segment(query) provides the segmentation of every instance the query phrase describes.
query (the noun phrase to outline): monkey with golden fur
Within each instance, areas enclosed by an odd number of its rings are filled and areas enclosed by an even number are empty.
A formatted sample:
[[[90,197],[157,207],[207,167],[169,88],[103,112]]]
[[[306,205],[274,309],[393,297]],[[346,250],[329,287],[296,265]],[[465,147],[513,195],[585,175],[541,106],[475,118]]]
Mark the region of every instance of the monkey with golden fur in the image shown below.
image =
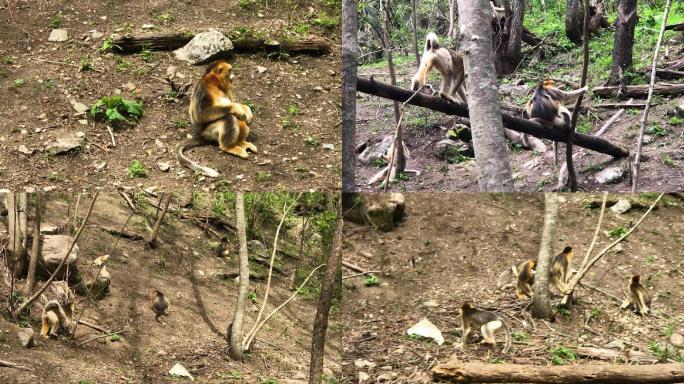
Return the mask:
[[[620,308],[625,309],[631,306],[635,312],[641,315],[645,315],[651,312],[651,298],[646,289],[640,282],[640,275],[633,275],[630,280],[630,283],[628,287],[627,297],[623,302]]]
[[[441,47],[437,39],[436,34],[431,32],[426,36],[424,50],[418,70],[411,80],[411,89],[415,91],[421,88],[425,85],[427,74],[434,68],[439,72],[442,78],[440,88],[439,95],[447,100],[458,103],[457,96],[463,103],[467,103],[465,84],[465,76],[463,60],[462,56],[456,52],[445,47]]]
[[[533,259],[530,259],[518,265],[516,272],[517,274],[516,295],[518,299],[523,300],[532,298],[533,293],[532,286],[534,282],[534,275],[536,271],[537,261]]]
[[[170,306],[170,302],[161,291],[155,290],[153,293],[153,301],[152,308],[155,313],[155,320],[160,323],[160,317],[168,314],[168,310]]]
[[[190,120],[193,126],[194,132],[193,139],[187,140],[179,145],[177,149],[177,158],[180,164],[209,177],[218,177],[218,172],[211,168],[200,165],[188,159],[182,152],[187,149],[208,144],[217,143],[222,151],[244,159],[249,156],[248,151],[257,152],[257,147],[246,140],[250,130],[247,124],[253,117],[251,109],[247,105],[238,103],[234,101],[232,80],[233,76],[231,65],[224,60],[218,60],[208,65],[205,73],[194,86],[191,97],[189,109]]]
[[[551,281],[562,294],[569,294],[569,288],[567,287],[570,277],[569,271],[571,271],[570,266],[574,257],[572,247],[566,246],[561,253],[555,255],[552,262],[551,277]]]
[[[505,334],[505,345],[502,352],[505,353],[510,349],[511,343],[511,336],[509,326],[492,312],[474,307],[471,303],[466,301],[461,308],[461,313],[463,330],[462,341],[462,346],[464,349],[469,336],[473,329],[479,330],[483,338],[482,343],[492,344],[495,348],[497,343],[494,333],[499,329],[503,327]]]
[[[64,331],[68,335],[70,335],[72,331],[72,321],[63,308],[57,300],[49,300],[44,307],[41,318],[42,321],[40,334],[42,338],[57,337],[60,329]]]

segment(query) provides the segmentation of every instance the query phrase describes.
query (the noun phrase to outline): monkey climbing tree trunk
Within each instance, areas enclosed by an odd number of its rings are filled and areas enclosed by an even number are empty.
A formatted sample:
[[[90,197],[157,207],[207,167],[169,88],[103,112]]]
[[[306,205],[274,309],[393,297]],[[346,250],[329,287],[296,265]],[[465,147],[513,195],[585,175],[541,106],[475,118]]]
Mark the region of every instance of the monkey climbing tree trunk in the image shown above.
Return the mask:
[[[230,339],[230,355],[232,359],[239,361],[243,361],[244,357],[243,351],[242,332],[245,308],[245,304],[248,291],[249,279],[249,270],[244,203],[244,192],[238,191],[236,194],[235,208],[236,214],[236,225],[239,243],[238,262],[239,260],[239,289],[232,323],[228,325],[228,330],[226,334]]]
[[[383,0],[383,4],[384,6],[382,11],[383,23],[383,32],[384,36],[383,41],[387,59],[390,77],[390,81],[392,85],[396,85],[396,79],[395,70],[393,62],[393,45],[391,40],[390,23],[390,0]],[[392,107],[394,107],[395,123],[398,123],[400,118],[399,103],[395,100]]]
[[[546,319],[552,319],[553,313],[551,307],[549,289],[549,283],[554,246],[554,242],[556,235],[558,212],[558,194],[546,192],[545,195],[545,201],[544,218],[542,234],[538,256],[536,273],[534,277],[535,281],[533,285],[534,293],[533,298],[532,315],[537,318]]]
[[[634,33],[637,20],[637,0],[617,0],[617,16],[615,22],[615,30],[614,45],[612,55],[612,67],[608,83],[614,85],[618,83],[625,70],[631,67],[633,58],[632,53],[634,41]]]
[[[33,231],[33,239],[32,250],[27,277],[27,292],[31,293],[35,286],[35,278],[37,262],[39,257],[41,236],[40,233],[42,195],[40,191],[36,191],[35,196],[36,199],[35,204],[35,209]]]
[[[354,150],[355,146],[356,99],[357,47],[357,8],[355,0],[343,0],[342,5],[342,32],[343,36],[342,43],[342,117],[343,133],[342,138],[343,142],[342,189],[345,193],[355,190],[355,169],[356,155]]]
[[[328,259],[326,267],[325,275],[322,282],[313,330],[312,340],[309,384],[322,384],[322,378],[325,349],[325,342],[328,324],[328,319],[334,288],[340,285],[339,274],[342,258],[342,232],[343,226],[341,204],[341,200],[338,200],[336,207],[337,218],[335,231],[333,237],[331,253]]]
[[[565,23],[566,27],[566,35],[571,42],[578,44],[582,41],[583,25],[584,13],[581,0],[567,0],[567,7]]]
[[[9,266],[15,278],[19,278],[23,273],[26,266],[27,225],[26,212],[27,200],[27,196],[26,192],[21,192],[17,193],[8,193],[8,216],[9,238],[8,250],[9,252]]]
[[[170,203],[171,197],[171,193],[165,193],[160,201],[161,211],[157,214],[157,219],[154,226],[153,231],[150,237],[146,242],[148,246],[152,248],[156,248],[157,244],[157,238],[160,227],[163,220],[168,209]]]
[[[416,66],[419,67],[420,63],[420,55],[418,47],[417,31],[418,27],[417,28],[416,5],[416,0],[411,0],[412,8],[411,14],[412,20],[412,28],[413,40],[414,50],[416,58]]]
[[[461,36],[461,48],[464,53],[464,62],[468,95],[468,103],[478,175],[478,181],[479,187],[482,192],[506,191],[511,192],[514,188],[503,127],[496,75],[493,59],[493,52],[490,27],[491,9],[488,0],[458,0],[459,19]]]

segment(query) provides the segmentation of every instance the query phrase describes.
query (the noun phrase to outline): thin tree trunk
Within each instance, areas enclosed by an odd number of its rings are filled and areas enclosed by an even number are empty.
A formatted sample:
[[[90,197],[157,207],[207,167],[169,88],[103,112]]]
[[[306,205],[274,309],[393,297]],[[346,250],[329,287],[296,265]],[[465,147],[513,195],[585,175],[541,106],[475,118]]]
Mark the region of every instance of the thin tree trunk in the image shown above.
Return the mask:
[[[168,209],[169,204],[171,199],[171,193],[165,193],[160,204],[161,208],[161,212],[158,212],[157,219],[154,226],[153,231],[150,237],[146,242],[148,246],[152,248],[156,248],[157,244],[157,238],[160,227],[163,220]]]
[[[493,54],[490,25],[491,15],[491,8],[488,0],[458,0],[460,30],[461,34],[461,48],[464,53],[464,64],[467,75],[468,103],[478,175],[479,189],[483,192],[512,192],[514,188],[504,133]]]
[[[510,25],[506,54],[511,71],[505,74],[508,74],[514,72],[518,65],[521,59],[521,50],[523,30],[523,23],[525,3],[524,0],[514,0],[514,7],[512,19]]]
[[[578,44],[582,41],[583,24],[584,12],[580,0],[567,0],[567,8],[565,24],[566,24],[566,35],[571,42]]]
[[[384,42],[388,65],[390,77],[390,82],[392,85],[396,85],[396,79],[395,70],[393,62],[393,45],[391,40],[390,25],[390,0],[383,0],[384,6],[382,12],[383,20],[383,24]],[[399,104],[396,100],[393,104],[394,107],[395,123],[398,123],[400,117]]]
[[[417,28],[416,1],[418,0],[411,0],[412,6],[412,10],[411,15],[412,19],[413,39],[414,50],[416,59],[416,67],[419,67],[420,63],[420,55],[418,47],[417,31],[418,27]]]
[[[12,275],[16,278],[20,278],[24,271],[26,264],[27,224],[26,215],[26,206],[27,199],[26,192],[8,193],[8,216],[9,238],[8,250],[10,263],[8,263],[11,269]]]
[[[457,35],[455,23],[456,4],[456,0],[449,0],[449,25],[448,34],[447,32],[448,37],[454,40],[455,40]]]
[[[612,68],[608,83],[614,85],[618,83],[620,75],[620,69],[623,72],[632,66],[633,56],[634,33],[637,20],[637,0],[617,0],[617,16],[615,22],[615,29],[614,46],[612,54]]]
[[[36,191],[35,196],[35,210],[33,232],[33,237],[32,252],[29,264],[27,279],[27,292],[30,294],[33,290],[35,286],[35,278],[37,262],[38,258],[39,258],[41,237],[40,231],[41,221],[41,214],[42,194],[40,191]]]
[[[355,146],[356,98],[357,60],[357,11],[356,0],[343,0],[342,5],[342,32],[343,36],[342,43],[342,120],[343,133],[342,136],[343,143],[342,166],[342,188],[343,192],[353,192],[355,189],[355,169],[356,155],[354,150]]]
[[[669,12],[671,4],[671,0],[667,0],[667,1],[663,15],[659,36],[657,42],[653,59],[651,77],[646,106],[640,122],[640,127],[633,169],[632,186],[631,193],[636,193],[638,188],[639,174],[645,127],[650,109],[650,105],[653,93],[653,90],[655,83],[656,72],[658,57],[663,38]]]
[[[321,288],[313,330],[311,352],[310,375],[309,384],[321,384],[325,351],[325,343],[328,324],[328,319],[334,288],[340,285],[341,281],[339,280],[342,254],[342,234],[343,226],[341,206],[341,200],[338,200],[336,207],[337,218],[335,232],[334,232],[331,252],[327,262],[325,275],[321,284]]]
[[[245,308],[245,304],[249,286],[249,272],[246,230],[244,206],[244,192],[238,191],[236,194],[235,208],[236,214],[236,225],[238,234],[239,246],[239,251],[238,255],[239,263],[239,290],[232,323],[228,327],[227,337],[230,337],[230,355],[233,360],[243,361],[244,357],[242,345],[242,331]]]
[[[550,302],[549,283],[557,223],[558,215],[558,196],[554,193],[547,193],[545,195],[545,209],[542,236],[539,249],[535,279],[532,311],[532,315],[536,318],[547,319],[552,319],[553,313]]]

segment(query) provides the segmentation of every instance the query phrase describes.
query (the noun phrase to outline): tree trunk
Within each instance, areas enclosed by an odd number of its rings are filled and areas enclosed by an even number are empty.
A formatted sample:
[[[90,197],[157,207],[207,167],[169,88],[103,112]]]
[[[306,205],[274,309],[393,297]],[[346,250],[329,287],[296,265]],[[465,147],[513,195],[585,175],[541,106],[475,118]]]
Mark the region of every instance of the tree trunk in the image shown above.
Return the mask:
[[[459,17],[461,36],[461,48],[464,53],[464,60],[465,72],[469,74],[466,79],[466,87],[468,91],[468,104],[478,175],[478,183],[481,192],[505,191],[512,192],[514,188],[503,127],[496,75],[493,59],[493,51],[490,26],[491,16],[491,8],[488,0],[458,0]]]
[[[26,264],[27,225],[26,214],[27,197],[26,192],[8,193],[8,214],[9,242],[8,246],[9,266],[15,278],[20,278],[25,270]]]
[[[449,0],[449,27],[447,35],[450,39],[455,40],[458,34],[457,31],[455,24],[456,2],[456,0]]]
[[[416,0],[411,0],[412,8],[411,14],[412,20],[413,43],[416,60],[416,66],[419,67],[420,63],[420,53],[418,47],[417,31],[418,27],[417,28],[416,5]]]
[[[328,323],[328,317],[333,293],[335,286],[341,285],[340,276],[340,272],[342,253],[342,232],[343,226],[341,206],[342,202],[339,199],[336,205],[337,220],[330,255],[327,262],[325,275],[321,285],[321,289],[313,329],[311,353],[310,374],[309,384],[321,384],[325,351],[325,342]]]
[[[524,31],[523,23],[524,11],[524,0],[514,0],[514,9],[511,9],[509,1],[504,1],[505,16],[502,28],[501,21],[494,17],[492,20],[493,38],[496,43],[495,49],[496,61],[496,70],[499,75],[507,75],[513,73],[517,68],[521,59],[521,48]]]
[[[578,44],[582,42],[584,14],[582,4],[580,0],[567,0],[567,10],[565,22],[566,26],[566,35],[571,42]]]
[[[355,169],[356,155],[354,149],[355,145],[356,101],[357,57],[357,11],[356,0],[343,0],[342,5],[342,84],[342,123],[344,135],[342,135],[343,144],[342,165],[342,188],[343,192],[353,192],[355,189]]]
[[[157,238],[160,227],[168,208],[171,198],[171,193],[165,193],[161,202],[160,200],[161,212],[157,214],[157,219],[153,228],[153,232],[148,240],[146,241],[147,245],[154,249],[157,245]]]
[[[525,3],[524,0],[514,0],[514,7],[512,20],[511,20],[509,36],[507,47],[506,56],[510,64],[511,71],[505,74],[513,73],[517,67],[521,59],[521,48],[523,32],[523,23]]]
[[[516,383],[520,382],[531,383],[581,384],[588,383],[617,384],[675,383],[684,381],[684,363],[646,365],[607,364],[597,365],[588,364],[557,366],[522,365],[510,364],[492,364],[477,362],[463,363],[457,360],[453,360],[443,364],[439,364],[433,368],[433,379],[441,379],[454,383]]]
[[[634,97],[633,98],[647,97],[649,92],[650,85],[632,85],[630,86],[626,86],[622,89],[614,86],[598,87],[592,89],[592,93],[596,96],[607,97],[611,97],[616,96],[619,91],[622,98]],[[666,96],[673,95],[679,95],[684,94],[684,84],[676,83],[659,83],[654,85],[653,90],[654,93]]]
[[[232,359],[239,361],[244,361],[242,332],[246,298],[248,293],[249,277],[249,271],[247,243],[244,204],[244,192],[238,191],[236,194],[235,208],[236,214],[236,225],[238,234],[239,246],[239,254],[238,252],[240,278],[239,279],[239,290],[232,323],[228,327],[227,335],[230,339],[230,355]]]
[[[617,7],[617,16],[615,22],[615,29],[614,46],[612,54],[612,68],[608,84],[617,85],[620,77],[620,68],[623,72],[632,66],[633,57],[632,52],[634,41],[634,33],[637,20],[637,0],[618,0]]]
[[[535,281],[533,286],[534,292],[533,298],[532,315],[536,318],[547,319],[551,319],[553,315],[550,299],[549,288],[549,283],[557,223],[558,213],[558,196],[554,193],[545,193],[545,209],[542,236],[538,255],[536,272],[534,277]]]
[[[393,47],[391,39],[390,26],[390,0],[383,0],[383,8],[382,12],[383,22],[384,45],[386,53],[390,78],[390,82],[392,85],[396,85],[396,78],[393,60]],[[399,103],[395,101],[393,105],[395,118],[395,123],[398,123],[400,118]]]
[[[42,195],[40,191],[36,191],[35,196],[36,200],[35,203],[35,212],[34,219],[32,252],[29,264],[27,279],[27,290],[30,295],[35,287],[35,278],[37,262],[38,258],[39,258],[41,237],[40,233],[41,219],[41,213]]]
[[[413,92],[398,87],[361,77],[357,79],[357,91],[403,102],[412,99],[407,103],[451,115],[469,117],[469,109],[465,104],[449,102],[442,98],[419,93],[412,98]],[[502,112],[501,116],[505,127],[515,131],[529,134],[539,138],[563,142],[568,138],[557,130],[545,128],[537,122],[510,115]],[[629,156],[629,152],[601,138],[575,132],[573,138],[574,144],[587,149],[612,156],[616,158],[621,158]],[[678,84],[671,84],[670,87],[678,86]],[[684,91],[684,83],[681,90]]]

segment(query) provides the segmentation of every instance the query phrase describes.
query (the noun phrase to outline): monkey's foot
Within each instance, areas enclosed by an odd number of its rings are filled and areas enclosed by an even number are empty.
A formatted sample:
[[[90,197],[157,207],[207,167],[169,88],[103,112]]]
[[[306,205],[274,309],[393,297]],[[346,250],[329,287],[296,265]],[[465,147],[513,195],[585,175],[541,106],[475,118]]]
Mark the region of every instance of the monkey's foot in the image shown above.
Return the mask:
[[[237,145],[238,146],[250,151],[254,153],[257,153],[257,147],[253,144],[249,142],[245,141],[241,142],[238,142]]]
[[[232,154],[241,158],[245,159],[249,157],[249,155],[247,151],[243,148],[239,146],[235,146],[231,147],[220,147],[221,150],[227,153]]]
[[[456,100],[452,97],[451,96],[446,94],[442,92],[440,92],[439,95],[440,97],[445,99],[450,102],[455,103],[457,103],[457,100]]]

